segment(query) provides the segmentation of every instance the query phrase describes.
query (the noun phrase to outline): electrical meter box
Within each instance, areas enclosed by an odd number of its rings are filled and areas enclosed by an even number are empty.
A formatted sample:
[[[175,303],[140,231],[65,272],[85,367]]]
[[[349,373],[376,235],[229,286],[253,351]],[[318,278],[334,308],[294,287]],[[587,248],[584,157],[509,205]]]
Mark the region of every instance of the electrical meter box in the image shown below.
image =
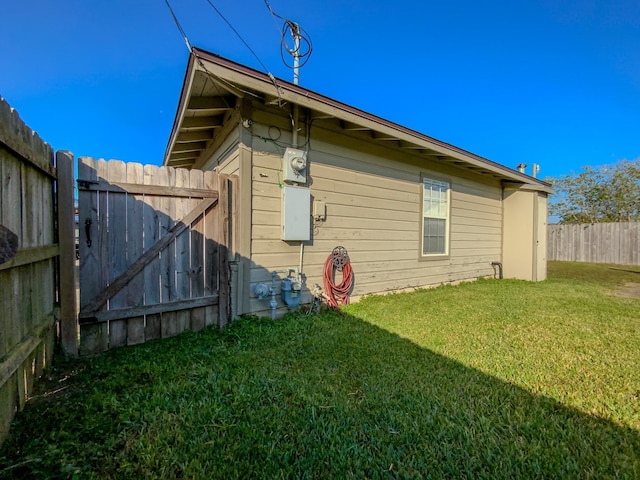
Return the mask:
[[[286,185],[282,189],[282,232],[281,239],[287,241],[306,241],[310,240],[311,215],[310,188]]]
[[[307,153],[303,150],[292,148],[287,148],[283,156],[283,180],[287,182],[306,183],[307,169]]]

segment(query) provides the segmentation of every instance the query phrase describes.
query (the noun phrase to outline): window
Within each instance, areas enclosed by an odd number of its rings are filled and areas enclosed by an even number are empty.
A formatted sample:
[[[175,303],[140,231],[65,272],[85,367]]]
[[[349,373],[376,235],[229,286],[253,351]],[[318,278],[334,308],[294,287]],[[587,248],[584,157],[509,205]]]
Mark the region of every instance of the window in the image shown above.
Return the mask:
[[[423,202],[422,251],[422,256],[439,255],[448,255],[449,214],[449,198],[450,184],[447,182],[435,180],[427,178],[423,178]]]

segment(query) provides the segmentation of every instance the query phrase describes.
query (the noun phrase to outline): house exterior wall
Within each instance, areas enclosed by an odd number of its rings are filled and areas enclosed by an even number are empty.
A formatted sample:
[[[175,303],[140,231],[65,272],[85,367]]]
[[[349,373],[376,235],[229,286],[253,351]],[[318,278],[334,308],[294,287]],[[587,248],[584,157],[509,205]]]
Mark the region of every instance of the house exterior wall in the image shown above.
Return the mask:
[[[231,175],[237,175],[239,172],[239,152],[240,136],[238,123],[232,125],[233,128],[229,128],[225,135],[217,142],[211,154],[200,168],[203,170],[212,170],[218,167],[219,173]]]
[[[319,200],[326,203],[326,221],[313,225],[311,240],[305,243],[302,269],[306,288],[323,283],[322,274],[324,262],[335,246],[343,246],[349,251],[355,276],[353,296],[420,287],[493,275],[492,261],[500,261],[502,248],[502,187],[497,180],[487,179],[457,168],[434,161],[429,162],[410,154],[401,154],[392,148],[382,148],[340,133],[313,128],[308,159],[312,201]],[[284,146],[290,143],[290,137],[284,132],[278,142],[264,141],[274,130],[265,120],[274,120],[255,112],[253,120],[263,118],[265,123],[258,121],[252,126],[252,177],[250,302],[249,309],[252,313],[268,314],[268,300],[259,300],[251,293],[257,282],[271,284],[271,272],[299,266],[300,242],[285,242],[280,240],[281,218],[281,165]],[[451,184],[450,211],[450,250],[448,256],[428,259],[421,257],[422,176],[446,179]],[[312,300],[307,290],[302,299],[303,304]],[[298,141],[302,146],[307,140],[303,137]]]
[[[547,194],[525,189],[515,186],[506,185],[504,189],[503,209],[504,213],[503,265],[505,278],[511,278],[532,281],[541,281],[546,279],[547,264],[546,255]]]
[[[343,246],[349,252],[355,276],[353,299],[368,294],[424,287],[495,275],[491,262],[502,262],[506,278],[541,280],[546,279],[546,194],[502,184],[491,177],[481,176],[436,159],[428,159],[369,142],[339,131],[313,127],[308,158],[308,183],[312,201],[323,201],[326,206],[326,221],[310,223],[311,240],[303,243],[302,270],[304,282],[302,303],[312,302],[309,290],[314,284],[323,285],[323,264],[334,247]],[[289,119],[256,109],[252,114],[254,125],[248,130],[239,121],[225,131],[202,168],[206,170],[215,168],[239,177],[238,221],[232,294],[233,315],[249,313],[269,315],[269,299],[256,299],[253,288],[258,282],[271,286],[272,271],[278,271],[277,296],[279,313],[286,311],[279,295],[280,279],[284,277],[283,269],[300,267],[301,243],[281,241],[282,156],[286,147],[292,143]],[[450,209],[449,255],[429,258],[421,257],[422,177],[446,180],[451,186]],[[301,131],[298,144],[305,149],[307,138]]]
[[[547,279],[547,233],[548,211],[548,194],[538,192],[536,197],[537,211],[537,217],[534,223],[536,229],[537,229],[535,241],[535,245],[536,269],[534,281],[542,281]]]
[[[236,198],[237,211],[233,217],[232,241],[230,259],[232,272],[231,277],[231,302],[232,318],[247,313],[251,313],[249,306],[251,239],[251,154],[250,149],[251,137],[241,125],[239,116],[234,123],[226,127],[225,135],[221,135],[207,161],[203,162],[202,170],[212,170],[217,168],[220,173],[237,176],[239,180],[238,191],[232,193]]]

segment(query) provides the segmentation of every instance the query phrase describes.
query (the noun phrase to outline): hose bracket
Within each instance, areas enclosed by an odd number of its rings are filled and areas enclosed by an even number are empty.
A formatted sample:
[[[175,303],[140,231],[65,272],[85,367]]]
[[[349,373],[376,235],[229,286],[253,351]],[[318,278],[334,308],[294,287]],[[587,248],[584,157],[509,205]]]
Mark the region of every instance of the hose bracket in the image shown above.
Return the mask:
[[[338,271],[342,271],[344,267],[350,260],[347,250],[343,246],[338,246],[333,249],[331,256],[331,260],[334,266]]]

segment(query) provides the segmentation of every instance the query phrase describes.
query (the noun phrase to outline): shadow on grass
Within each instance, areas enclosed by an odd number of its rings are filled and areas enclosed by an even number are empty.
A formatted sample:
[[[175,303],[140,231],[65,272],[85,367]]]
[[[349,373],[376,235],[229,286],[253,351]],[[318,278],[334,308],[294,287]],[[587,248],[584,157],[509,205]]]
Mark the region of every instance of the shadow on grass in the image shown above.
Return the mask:
[[[104,478],[519,478],[638,478],[640,474],[640,433],[581,412],[509,384],[434,353],[357,318],[328,312],[311,318],[293,315],[276,322],[263,319],[242,319],[222,333],[210,330],[131,348],[116,350],[86,365],[73,392],[55,405],[38,402],[19,417],[13,436],[0,454],[5,478],[51,477]]]

